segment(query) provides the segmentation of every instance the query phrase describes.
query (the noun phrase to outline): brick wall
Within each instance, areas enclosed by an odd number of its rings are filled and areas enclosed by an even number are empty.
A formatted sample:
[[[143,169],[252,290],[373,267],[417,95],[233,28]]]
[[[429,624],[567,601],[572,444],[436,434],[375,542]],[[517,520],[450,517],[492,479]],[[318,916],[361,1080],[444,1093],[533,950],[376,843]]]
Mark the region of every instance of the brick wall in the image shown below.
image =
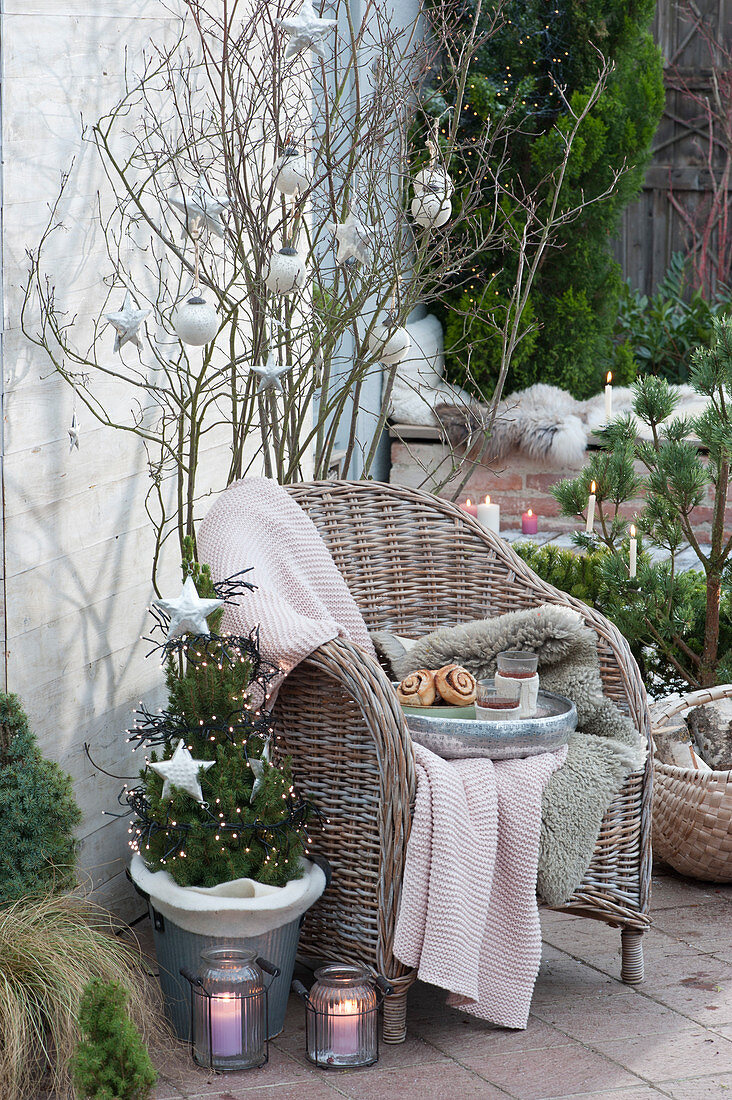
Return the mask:
[[[550,468],[539,461],[531,459],[521,452],[513,452],[489,467],[476,467],[458,498],[461,503],[468,497],[474,502],[482,501],[488,493],[492,500],[500,505],[502,530],[508,531],[520,528],[522,513],[530,507],[539,518],[539,528],[555,531],[572,531],[580,525],[582,520],[560,517],[559,506],[549,490],[561,479],[575,477],[581,471],[578,467]],[[451,471],[453,459],[449,448],[437,440],[393,438],[391,445],[391,464],[390,483],[433,490]],[[706,503],[694,511],[701,542],[708,542],[712,517],[711,494],[708,490]],[[451,500],[465,473],[458,470],[445,487],[439,489],[439,495]],[[622,513],[631,520],[642,505],[642,497],[622,506]],[[732,534],[732,505],[727,510],[727,526]]]

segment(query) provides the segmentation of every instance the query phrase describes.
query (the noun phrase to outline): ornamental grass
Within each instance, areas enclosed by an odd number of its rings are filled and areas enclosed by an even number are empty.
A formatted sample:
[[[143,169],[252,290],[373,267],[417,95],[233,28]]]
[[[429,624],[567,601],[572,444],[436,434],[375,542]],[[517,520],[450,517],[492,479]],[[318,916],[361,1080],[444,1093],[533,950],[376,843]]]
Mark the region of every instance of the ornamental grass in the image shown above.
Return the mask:
[[[140,952],[114,935],[115,929],[111,915],[77,893],[24,899],[0,909],[0,1097],[4,1100],[27,1100],[41,1096],[44,1088],[60,1099],[74,1096],[70,1065],[79,1039],[78,1014],[83,991],[93,977],[119,982],[128,993],[129,1013],[145,1039],[165,1028],[157,1014],[152,988],[143,971]]]

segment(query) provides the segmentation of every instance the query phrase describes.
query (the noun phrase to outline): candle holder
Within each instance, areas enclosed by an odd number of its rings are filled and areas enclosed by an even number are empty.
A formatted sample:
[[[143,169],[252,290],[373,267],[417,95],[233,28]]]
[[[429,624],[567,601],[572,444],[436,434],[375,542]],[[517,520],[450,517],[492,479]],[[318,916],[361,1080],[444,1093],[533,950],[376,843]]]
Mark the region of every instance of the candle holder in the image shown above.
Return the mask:
[[[180,973],[191,985],[191,1050],[194,1061],[199,1065],[219,1072],[238,1071],[261,1066],[268,1061],[268,988],[265,984],[263,971],[276,978],[280,973],[280,969],[252,951],[236,948],[220,947],[202,951],[199,971],[195,974],[186,968],[181,968]]]
[[[315,982],[309,991],[298,981],[293,982],[292,988],[304,1001],[306,1008],[306,1049],[309,1060],[321,1068],[330,1069],[366,1067],[378,1062],[378,1011],[385,995],[393,992],[393,988],[387,980],[380,976],[373,977],[365,967],[348,964],[329,964],[315,971]]]
[[[521,715],[520,702],[498,693],[493,679],[478,681],[476,687],[476,718],[482,721],[516,721]]]

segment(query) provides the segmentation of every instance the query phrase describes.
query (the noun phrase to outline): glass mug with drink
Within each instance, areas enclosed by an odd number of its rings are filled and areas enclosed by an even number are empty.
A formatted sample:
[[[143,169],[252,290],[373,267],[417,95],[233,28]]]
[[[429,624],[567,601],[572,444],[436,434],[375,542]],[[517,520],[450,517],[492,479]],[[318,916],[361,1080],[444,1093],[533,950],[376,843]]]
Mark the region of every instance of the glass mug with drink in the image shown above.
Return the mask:
[[[516,702],[520,705],[521,718],[530,718],[536,716],[538,700],[539,678],[537,672],[538,658],[535,653],[528,651],[508,650],[497,655],[497,670],[495,678],[495,687],[498,694]]]

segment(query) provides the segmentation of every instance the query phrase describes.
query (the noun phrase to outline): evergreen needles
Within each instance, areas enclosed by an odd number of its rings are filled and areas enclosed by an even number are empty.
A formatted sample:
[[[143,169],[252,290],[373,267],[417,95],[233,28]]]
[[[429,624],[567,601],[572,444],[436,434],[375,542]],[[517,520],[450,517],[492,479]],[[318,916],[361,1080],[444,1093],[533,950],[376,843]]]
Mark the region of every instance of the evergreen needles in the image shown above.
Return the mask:
[[[583,514],[591,480],[596,482],[597,517],[594,536],[578,535],[575,541],[587,550],[601,543],[614,552],[603,558],[599,567],[603,608],[633,644],[653,649],[675,678],[675,686],[698,688],[729,679],[732,651],[729,622],[731,537],[725,533],[732,440],[732,319],[718,317],[713,320],[713,339],[710,348],[697,348],[692,356],[691,385],[709,402],[703,414],[691,418],[673,417],[676,399],[665,379],[648,375],[635,385],[634,413],[647,426],[648,439],[638,439],[638,424],[633,416],[618,419],[600,434],[601,450],[592,455],[579,477],[561,482],[553,491],[565,515]],[[666,552],[666,560],[654,561],[641,550],[636,578],[629,578],[627,565],[628,503],[643,489],[646,501],[635,521],[647,543]],[[677,555],[690,545],[699,559],[701,571],[678,572]],[[710,522],[709,544],[699,535],[701,521]]]
[[[157,1077],[139,1031],[130,1018],[127,1009],[128,994],[119,983],[94,979],[84,991],[79,1012],[79,1028],[82,1036],[73,1063],[74,1084],[83,1100],[147,1100]]]
[[[147,766],[141,773],[141,785],[125,795],[136,818],[131,822],[132,846],[152,870],[166,869],[180,886],[210,887],[246,876],[277,887],[301,875],[300,856],[307,846],[306,823],[313,807],[295,795],[289,760],[271,762],[273,731],[268,706],[270,684],[278,671],[261,658],[257,636],[240,637],[217,634],[223,614],[221,608],[208,617],[211,635],[189,635],[164,643],[169,707],[159,714],[141,711],[132,739],[151,748],[150,763],[170,759],[181,738],[195,761],[214,762],[212,767],[197,769],[203,801],[172,782],[165,789],[163,777]],[[183,573],[194,578],[200,598],[231,598],[235,588],[250,588],[249,583],[230,580],[214,586],[209,569],[194,562],[192,539],[184,543]]]
[[[67,888],[75,884],[76,844],[73,828],[81,821],[81,814],[73,795],[71,779],[55,763],[44,758],[17,696],[0,693],[0,904],[28,895]]]

